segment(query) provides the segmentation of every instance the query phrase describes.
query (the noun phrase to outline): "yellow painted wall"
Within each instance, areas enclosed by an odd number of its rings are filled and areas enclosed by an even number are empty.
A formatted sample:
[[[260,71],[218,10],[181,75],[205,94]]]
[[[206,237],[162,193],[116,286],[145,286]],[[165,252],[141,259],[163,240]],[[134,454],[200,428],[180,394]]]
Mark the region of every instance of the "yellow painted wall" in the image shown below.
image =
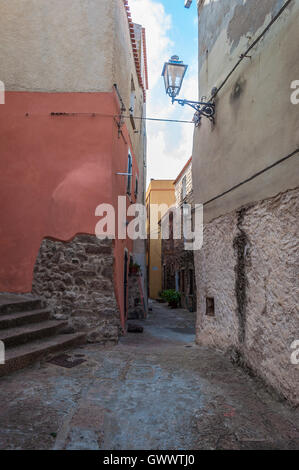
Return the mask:
[[[161,238],[155,239],[153,237],[158,230],[153,226],[153,219],[151,215],[150,205],[155,204],[162,205],[160,204],[165,204],[169,207],[175,204],[175,195],[174,180],[151,180],[146,195],[147,219],[147,226],[148,242],[147,246],[149,297],[152,298],[157,298],[162,288],[161,252]],[[165,214],[166,210],[165,209],[161,211],[161,218]]]

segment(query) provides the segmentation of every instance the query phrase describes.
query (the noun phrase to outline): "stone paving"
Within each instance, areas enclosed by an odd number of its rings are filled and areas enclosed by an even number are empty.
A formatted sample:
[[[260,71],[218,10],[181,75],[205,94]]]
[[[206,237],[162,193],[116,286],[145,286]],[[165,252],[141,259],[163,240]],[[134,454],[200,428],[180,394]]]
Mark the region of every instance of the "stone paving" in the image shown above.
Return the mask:
[[[144,326],[144,333],[128,333],[116,346],[84,345],[51,362],[44,362],[0,379],[0,449],[100,449],[107,450],[144,449],[148,450],[229,449],[299,449],[299,413],[273,397],[256,381],[248,376],[220,353],[194,344],[195,314],[179,309],[171,310],[164,304],[153,303],[147,321],[133,321]],[[64,367],[73,361],[76,366]]]

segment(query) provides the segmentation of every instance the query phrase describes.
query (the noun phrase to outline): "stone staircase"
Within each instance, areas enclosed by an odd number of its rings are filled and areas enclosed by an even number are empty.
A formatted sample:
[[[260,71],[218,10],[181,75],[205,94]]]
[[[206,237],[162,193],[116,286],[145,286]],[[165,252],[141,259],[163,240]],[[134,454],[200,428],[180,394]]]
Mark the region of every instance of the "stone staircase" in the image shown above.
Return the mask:
[[[40,359],[44,358],[50,353],[66,349],[84,342],[85,338],[85,333],[65,334],[59,334],[62,328],[66,327],[68,322],[52,320],[50,318],[50,310],[45,307],[43,301],[39,298],[27,295],[0,294],[0,340],[5,344],[5,364],[0,364],[0,376],[25,367]]]

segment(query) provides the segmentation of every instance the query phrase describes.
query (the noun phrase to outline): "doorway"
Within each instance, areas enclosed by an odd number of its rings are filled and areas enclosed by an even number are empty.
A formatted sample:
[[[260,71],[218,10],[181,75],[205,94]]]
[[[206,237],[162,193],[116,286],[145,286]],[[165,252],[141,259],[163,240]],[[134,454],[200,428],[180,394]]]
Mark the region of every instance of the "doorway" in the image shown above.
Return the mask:
[[[128,320],[127,319],[127,299],[128,281],[128,253],[126,249],[125,248],[124,261],[124,321]]]

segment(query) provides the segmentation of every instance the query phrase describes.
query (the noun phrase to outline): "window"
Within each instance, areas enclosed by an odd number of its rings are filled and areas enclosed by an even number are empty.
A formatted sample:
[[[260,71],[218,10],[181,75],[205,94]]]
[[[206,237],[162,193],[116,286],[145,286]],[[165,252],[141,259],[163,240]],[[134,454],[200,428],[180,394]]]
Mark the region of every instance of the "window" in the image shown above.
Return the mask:
[[[138,177],[136,174],[135,184],[135,188],[134,195],[135,193],[135,198],[137,198],[138,192]]]
[[[136,128],[134,119],[134,115],[136,98],[135,88],[133,78],[131,80],[131,86],[130,105],[130,109],[129,107],[130,115],[130,119],[132,126],[135,131]]]
[[[131,191],[132,173],[132,157],[130,152],[129,150],[128,157],[128,163],[127,174],[128,172],[127,181],[127,194],[130,195],[131,195]]]
[[[194,207],[191,213],[191,230],[193,234],[195,230],[195,212]]]
[[[206,315],[209,316],[215,316],[215,305],[214,298],[210,297],[206,297]]]
[[[186,196],[187,192],[187,184],[186,175],[185,175],[182,180],[182,187],[181,192],[182,200],[184,200]]]

